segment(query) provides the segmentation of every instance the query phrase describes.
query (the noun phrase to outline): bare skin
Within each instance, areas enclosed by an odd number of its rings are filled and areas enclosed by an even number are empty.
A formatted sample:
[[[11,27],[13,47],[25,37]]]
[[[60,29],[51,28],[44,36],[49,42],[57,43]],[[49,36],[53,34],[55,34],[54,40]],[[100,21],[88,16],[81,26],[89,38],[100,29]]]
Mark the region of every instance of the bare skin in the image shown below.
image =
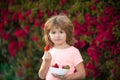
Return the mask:
[[[44,58],[41,65],[40,69],[38,73],[40,78],[43,79],[45,79],[46,75],[50,65],[52,57],[51,56],[49,52],[45,52],[44,54]]]

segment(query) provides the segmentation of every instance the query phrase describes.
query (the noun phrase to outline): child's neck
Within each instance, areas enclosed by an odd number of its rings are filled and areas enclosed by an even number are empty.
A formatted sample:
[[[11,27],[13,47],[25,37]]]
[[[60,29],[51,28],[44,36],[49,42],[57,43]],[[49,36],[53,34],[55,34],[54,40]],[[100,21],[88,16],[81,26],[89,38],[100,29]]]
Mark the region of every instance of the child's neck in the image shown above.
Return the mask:
[[[60,49],[64,49],[70,47],[70,45],[66,44],[62,45],[55,45],[54,48]]]

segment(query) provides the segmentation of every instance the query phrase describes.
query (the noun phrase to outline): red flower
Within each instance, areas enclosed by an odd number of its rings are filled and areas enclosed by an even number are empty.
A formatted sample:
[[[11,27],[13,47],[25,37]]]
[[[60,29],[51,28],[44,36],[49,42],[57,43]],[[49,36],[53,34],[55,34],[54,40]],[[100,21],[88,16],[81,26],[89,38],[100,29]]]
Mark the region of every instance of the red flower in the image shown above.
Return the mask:
[[[84,48],[86,46],[86,42],[84,41],[77,41],[75,44],[76,47],[80,48]]]
[[[102,54],[96,47],[92,46],[90,46],[87,50],[88,54],[92,59],[94,62],[99,63],[99,60]]]
[[[15,12],[12,16],[12,21],[13,21],[17,22],[18,18],[18,14],[16,13]]]
[[[6,25],[8,24],[7,17],[5,15],[3,18],[3,24]]]
[[[118,73],[117,74],[117,70],[118,69],[114,68],[113,67],[112,72],[115,77],[117,77]]]
[[[38,37],[37,36],[33,36],[32,39],[35,43],[36,42],[38,41]]]
[[[95,0],[96,3],[99,3],[101,1],[99,0]]]
[[[65,5],[67,0],[60,0],[60,4],[63,5]]]
[[[78,36],[84,34],[85,34],[86,30],[87,30],[86,27],[87,26],[82,25],[76,20],[73,22],[75,26],[75,32],[74,32],[76,36]]]
[[[18,49],[19,48],[15,46],[19,46],[18,45],[16,41],[11,41],[9,45],[8,44],[8,49],[10,53],[11,57],[15,57],[16,56],[16,52]]]
[[[105,35],[104,32],[102,33],[97,35],[95,39],[95,41],[101,43],[105,40],[104,35]]]
[[[17,72],[17,76],[19,77],[23,76],[23,69],[21,68],[19,68]]]
[[[30,30],[30,27],[26,25],[27,26],[24,26],[23,30],[28,34]]]
[[[23,41],[18,41],[18,47],[19,49],[23,48],[24,44]]]
[[[85,15],[85,19],[86,23],[90,22],[92,19],[91,15],[88,13],[86,14]]]
[[[27,17],[32,14],[32,11],[30,10],[29,9],[26,13],[26,15]]]
[[[48,10],[47,14],[48,16],[52,16],[53,14],[53,12],[49,12]]]
[[[39,27],[40,24],[38,20],[35,20],[34,23],[35,27]]]
[[[45,14],[41,11],[39,11],[37,17],[40,18],[38,17],[43,17],[44,15]]]
[[[8,40],[9,39],[11,35],[8,33],[3,32],[2,31],[1,36],[4,40]]]
[[[109,15],[113,16],[114,15],[114,11],[117,10],[111,6],[107,7],[106,7],[103,12],[103,14],[107,14],[107,17]]]
[[[17,37],[26,37],[27,35],[27,33],[22,29],[17,29],[19,30],[15,30],[14,35]]]
[[[34,20],[31,16],[29,19],[30,24],[31,23],[35,22],[34,21]]]
[[[85,67],[87,69],[89,69],[94,70],[95,68],[95,67],[91,61],[88,61]]]
[[[62,12],[63,14],[67,14],[69,13],[65,10],[63,10]]]
[[[0,23],[0,33],[2,33],[4,29],[3,23]]]
[[[12,5],[14,4],[14,0],[10,0],[9,4]]]
[[[23,22],[25,19],[25,17],[24,17],[22,12],[19,12],[18,15],[19,20]]]
[[[41,23],[41,27],[43,30],[45,26],[44,23]]]
[[[86,75],[89,76],[93,76],[93,72],[95,68],[96,67],[92,64],[91,60],[90,62],[89,60],[85,66],[86,70]]]
[[[90,7],[92,11],[96,10],[96,6],[92,4]]]
[[[97,69],[94,64],[90,61],[87,61],[89,62],[85,65],[87,76],[94,76],[95,78],[99,76],[100,75],[98,67]]]

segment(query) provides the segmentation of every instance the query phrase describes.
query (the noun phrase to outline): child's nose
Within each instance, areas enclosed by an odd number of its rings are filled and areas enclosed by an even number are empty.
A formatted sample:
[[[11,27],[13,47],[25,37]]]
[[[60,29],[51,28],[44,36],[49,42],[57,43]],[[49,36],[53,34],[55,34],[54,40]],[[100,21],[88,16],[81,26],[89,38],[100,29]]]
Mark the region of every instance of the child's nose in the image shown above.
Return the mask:
[[[58,33],[56,33],[56,37],[59,37],[61,35]]]

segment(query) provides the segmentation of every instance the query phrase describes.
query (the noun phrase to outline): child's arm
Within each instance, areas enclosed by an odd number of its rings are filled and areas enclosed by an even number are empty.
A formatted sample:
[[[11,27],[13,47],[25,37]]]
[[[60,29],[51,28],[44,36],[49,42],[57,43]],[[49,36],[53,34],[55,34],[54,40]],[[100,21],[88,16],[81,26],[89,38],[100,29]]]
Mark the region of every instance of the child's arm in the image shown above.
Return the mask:
[[[45,52],[44,59],[43,60],[40,68],[38,74],[41,79],[45,79],[46,75],[50,65],[51,61],[51,56],[49,52]]]
[[[80,63],[76,66],[76,73],[74,73],[70,75],[66,76],[66,80],[71,80],[77,79],[81,80],[79,79],[84,79],[86,75],[85,68],[84,69],[84,64],[82,62]]]

